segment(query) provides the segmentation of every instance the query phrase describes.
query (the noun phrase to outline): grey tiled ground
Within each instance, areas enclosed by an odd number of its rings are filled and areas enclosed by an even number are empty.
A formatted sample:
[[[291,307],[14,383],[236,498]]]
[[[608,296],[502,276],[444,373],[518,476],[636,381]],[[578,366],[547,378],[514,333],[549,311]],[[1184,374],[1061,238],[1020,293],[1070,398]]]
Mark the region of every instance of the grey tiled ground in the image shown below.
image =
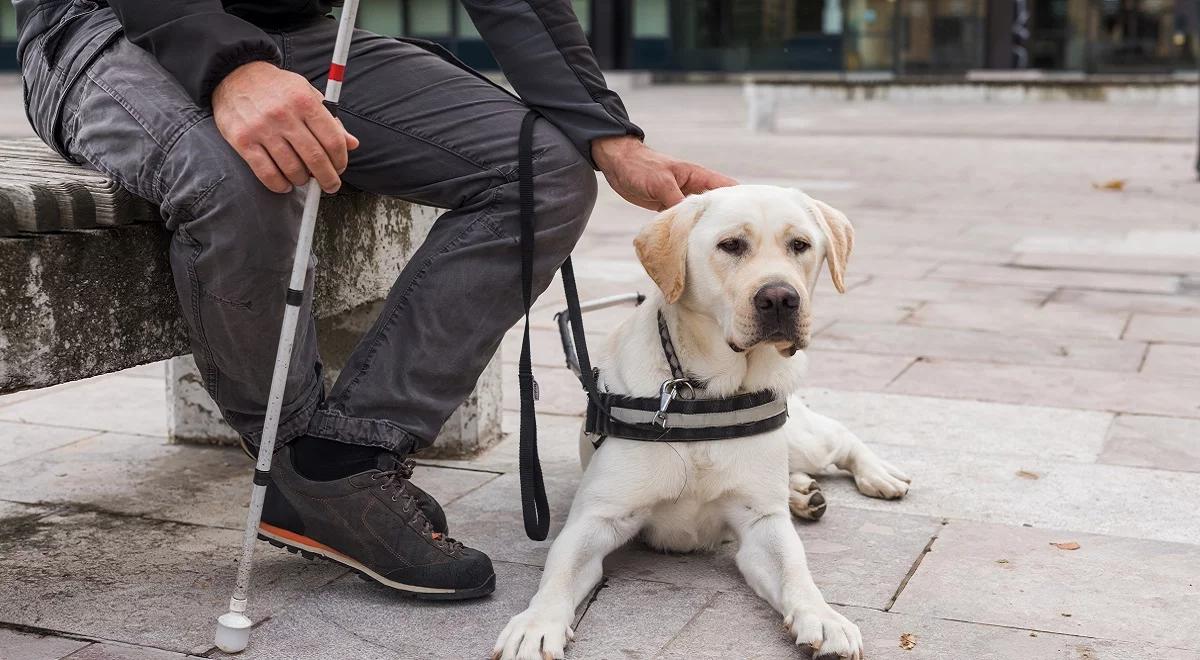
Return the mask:
[[[844,475],[822,475],[830,510],[819,524],[798,524],[816,580],[834,606],[861,626],[870,658],[928,660],[1182,659],[1200,657],[1200,233],[1200,187],[1191,171],[1196,108],[1106,106],[1085,103],[1012,106],[835,103],[794,108],[779,135],[751,135],[742,130],[739,91],[731,87],[660,87],[630,90],[625,99],[656,147],[721,168],[744,181],[798,186],[846,211],[858,230],[845,297],[821,288],[805,398],[811,407],[839,419],[916,478],[911,494],[900,503],[865,499]],[[0,400],[0,660],[166,660],[192,654],[219,658],[210,645],[211,622],[226,606],[250,468],[238,451],[166,444],[162,367],[152,366]],[[252,614],[260,623],[247,658],[448,659],[485,657],[502,625],[534,593],[548,546],[523,537],[518,499],[515,398],[509,390],[503,443],[474,460],[430,460],[415,479],[444,502],[456,535],[495,558],[500,586],[492,599],[461,605],[429,605],[398,599],[331,566],[311,564],[264,546]],[[712,554],[667,557],[633,543],[607,559],[607,583],[580,614],[570,658],[798,658],[776,615],[747,589],[724,546]],[[563,364],[551,316],[563,305],[556,285],[536,306],[534,356],[541,388],[542,453],[557,531],[579,478],[576,442],[582,401]],[[585,297],[622,293],[647,286],[630,248],[632,233],[650,217],[604,191],[576,260]],[[599,338],[624,317],[619,309],[588,317],[589,331]],[[1098,191],[1092,183],[1127,179],[1124,192]],[[15,113],[0,134],[27,134]],[[505,360],[517,358],[515,332],[505,339]],[[1077,551],[1051,545],[1076,541]]]

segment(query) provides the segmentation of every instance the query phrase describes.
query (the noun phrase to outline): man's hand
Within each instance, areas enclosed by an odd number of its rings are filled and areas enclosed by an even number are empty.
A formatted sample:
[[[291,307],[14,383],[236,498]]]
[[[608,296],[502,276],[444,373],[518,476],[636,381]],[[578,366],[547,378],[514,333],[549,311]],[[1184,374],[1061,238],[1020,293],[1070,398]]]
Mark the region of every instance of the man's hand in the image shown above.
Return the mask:
[[[649,148],[634,136],[616,136],[592,140],[592,157],[614,191],[630,203],[654,211],[661,211],[683,200],[686,195],[738,184],[735,180],[692,163],[676,160]]]
[[[261,182],[273,192],[285,193],[315,177],[324,192],[333,193],[341,187],[340,175],[347,166],[349,152],[360,144],[322,104],[323,95],[301,76],[261,61],[242,65],[226,76],[213,92],[212,101],[215,123],[222,135],[248,164]]]

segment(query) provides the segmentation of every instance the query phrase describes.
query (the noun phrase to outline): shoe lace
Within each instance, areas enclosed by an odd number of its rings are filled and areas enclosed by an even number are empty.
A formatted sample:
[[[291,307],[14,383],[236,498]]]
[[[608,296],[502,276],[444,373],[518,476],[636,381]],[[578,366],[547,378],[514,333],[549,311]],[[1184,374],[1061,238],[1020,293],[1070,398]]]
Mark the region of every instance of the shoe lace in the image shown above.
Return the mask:
[[[379,471],[370,478],[374,480],[382,479],[381,490],[388,490],[396,486],[391,497],[392,502],[404,501],[403,508],[405,512],[412,512],[415,519],[422,528],[423,534],[450,551],[464,548],[462,543],[435,530],[416,500],[402,485],[411,478],[416,466],[414,459],[407,459],[397,462],[393,468]]]

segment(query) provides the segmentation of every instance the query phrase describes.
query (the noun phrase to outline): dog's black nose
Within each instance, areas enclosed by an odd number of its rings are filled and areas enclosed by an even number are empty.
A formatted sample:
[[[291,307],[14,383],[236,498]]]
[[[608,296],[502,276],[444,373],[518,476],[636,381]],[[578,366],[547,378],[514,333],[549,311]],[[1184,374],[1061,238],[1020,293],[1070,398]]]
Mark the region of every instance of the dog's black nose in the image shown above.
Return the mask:
[[[796,289],[790,285],[783,283],[768,283],[758,290],[753,299],[756,307],[761,314],[771,312],[782,315],[797,310],[800,304],[800,296]]]

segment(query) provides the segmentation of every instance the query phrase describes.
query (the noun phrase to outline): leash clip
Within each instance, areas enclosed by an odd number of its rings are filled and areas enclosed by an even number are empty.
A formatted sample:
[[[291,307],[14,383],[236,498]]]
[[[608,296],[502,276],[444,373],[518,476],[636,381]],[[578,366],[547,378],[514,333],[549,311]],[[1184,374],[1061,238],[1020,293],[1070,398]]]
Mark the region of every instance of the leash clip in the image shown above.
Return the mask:
[[[660,388],[660,406],[654,417],[653,423],[663,429],[667,429],[667,411],[671,403],[679,394],[681,385],[686,386],[690,393],[689,399],[695,397],[695,392],[694,387],[688,379],[680,379],[665,380]]]

